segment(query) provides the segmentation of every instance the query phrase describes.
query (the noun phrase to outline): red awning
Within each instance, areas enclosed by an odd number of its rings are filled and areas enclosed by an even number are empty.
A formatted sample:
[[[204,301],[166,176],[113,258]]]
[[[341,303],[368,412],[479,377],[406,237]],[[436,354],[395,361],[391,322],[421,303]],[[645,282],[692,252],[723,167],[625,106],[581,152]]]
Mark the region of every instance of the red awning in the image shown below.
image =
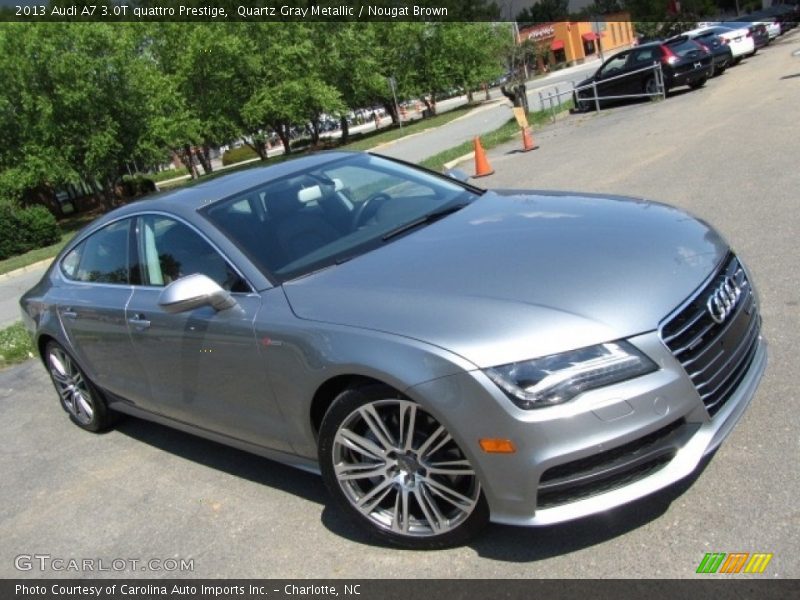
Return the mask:
[[[564,42],[561,40],[555,40],[551,43],[550,48],[553,52],[554,51],[560,50],[564,48]]]
[[[594,41],[600,39],[601,36],[594,32],[590,32],[582,34],[582,39],[586,41]]]

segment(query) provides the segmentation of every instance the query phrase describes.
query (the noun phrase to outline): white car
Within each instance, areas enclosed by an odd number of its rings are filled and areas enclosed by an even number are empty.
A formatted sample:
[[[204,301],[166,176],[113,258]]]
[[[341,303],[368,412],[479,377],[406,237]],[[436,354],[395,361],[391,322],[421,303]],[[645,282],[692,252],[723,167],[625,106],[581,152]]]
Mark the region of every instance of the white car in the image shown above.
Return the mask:
[[[704,27],[685,32],[683,34],[693,38],[697,36],[708,33],[712,33],[720,37],[728,45],[731,50],[733,60],[733,64],[738,64],[743,57],[752,55],[756,51],[754,39],[746,25],[736,29],[719,25]]]
[[[781,35],[782,31],[781,25],[777,19],[769,18],[761,18],[753,22],[756,23],[763,24],[766,28],[770,41],[771,41]]]

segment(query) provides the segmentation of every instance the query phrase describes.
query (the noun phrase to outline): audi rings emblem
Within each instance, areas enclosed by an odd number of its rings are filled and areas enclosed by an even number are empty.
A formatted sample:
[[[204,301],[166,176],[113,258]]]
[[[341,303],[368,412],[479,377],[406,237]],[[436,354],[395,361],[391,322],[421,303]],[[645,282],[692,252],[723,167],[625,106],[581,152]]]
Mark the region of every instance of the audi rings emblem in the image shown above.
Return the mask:
[[[720,324],[724,322],[734,309],[741,294],[741,288],[732,277],[727,276],[709,298],[707,302],[707,310],[711,317],[716,323]]]

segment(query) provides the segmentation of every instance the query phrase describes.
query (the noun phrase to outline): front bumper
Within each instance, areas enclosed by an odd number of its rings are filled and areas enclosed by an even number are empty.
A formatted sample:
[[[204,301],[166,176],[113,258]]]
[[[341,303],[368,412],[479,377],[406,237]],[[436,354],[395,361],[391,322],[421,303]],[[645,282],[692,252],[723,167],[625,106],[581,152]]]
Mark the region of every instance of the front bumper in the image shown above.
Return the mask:
[[[495,523],[536,526],[559,523],[606,511],[656,492],[690,475],[700,464],[704,456],[714,451],[731,432],[753,397],[767,364],[766,342],[760,338],[751,364],[734,394],[712,418],[681,366],[653,331],[630,340],[661,367],[652,374],[583,394],[565,405],[529,411],[519,409],[479,370],[430,381],[407,390],[409,395],[425,405],[446,426],[472,462],[481,481]],[[616,469],[629,448],[636,461],[654,449],[660,460],[649,469],[637,468],[606,485],[576,487],[577,494],[557,494],[546,501],[549,477],[575,465],[596,465],[598,456],[617,457],[608,464]],[[510,438],[518,450],[513,454],[488,454],[481,451],[477,441],[482,438]]]

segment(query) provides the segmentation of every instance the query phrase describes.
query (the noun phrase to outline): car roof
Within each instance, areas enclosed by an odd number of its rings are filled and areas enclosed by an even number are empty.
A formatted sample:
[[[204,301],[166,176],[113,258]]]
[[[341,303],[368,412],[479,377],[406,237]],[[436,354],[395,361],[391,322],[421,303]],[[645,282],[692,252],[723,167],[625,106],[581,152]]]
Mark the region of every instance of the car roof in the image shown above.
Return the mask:
[[[656,40],[658,41],[653,41],[641,44],[638,45],[630,49],[636,49],[654,47],[660,46],[664,44],[664,41],[660,40]]]

